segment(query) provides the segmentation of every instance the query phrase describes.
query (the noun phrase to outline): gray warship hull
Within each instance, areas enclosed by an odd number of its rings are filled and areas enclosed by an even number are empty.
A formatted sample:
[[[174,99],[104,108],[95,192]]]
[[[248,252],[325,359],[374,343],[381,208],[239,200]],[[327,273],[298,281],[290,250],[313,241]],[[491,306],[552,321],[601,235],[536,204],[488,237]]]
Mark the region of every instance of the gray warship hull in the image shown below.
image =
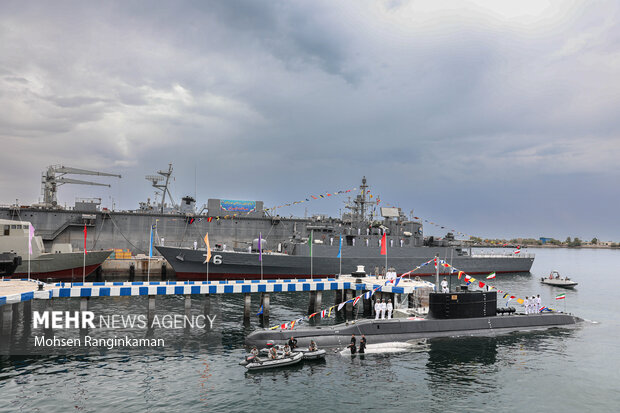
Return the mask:
[[[262,269],[258,253],[225,251],[212,251],[212,256],[208,268],[205,262],[206,250],[174,247],[156,247],[171,265],[177,274],[177,279],[186,280],[261,279],[261,272],[264,279],[325,277],[337,274],[350,274],[356,271],[358,265],[364,265],[367,274],[373,274],[376,268],[385,268],[386,258],[380,254],[380,248],[363,246],[343,248],[342,259],[337,257],[338,246],[314,246],[312,259],[307,245],[298,245],[294,254],[270,253],[262,254]],[[418,266],[432,259],[437,255],[455,267],[469,274],[487,274],[492,271],[503,273],[528,272],[533,264],[534,257],[525,255],[517,258],[513,255],[471,256],[450,256],[453,250],[447,247],[420,247],[418,248],[398,248],[388,249],[387,266],[393,267],[399,275],[412,270]],[[411,276],[426,276],[435,275],[434,265],[424,265]],[[447,274],[446,268],[440,266],[440,274]]]
[[[84,273],[87,277],[95,271],[111,253],[113,251],[110,250],[106,251],[89,251],[84,258],[83,252],[63,253],[48,253],[42,254],[30,261],[30,278],[34,279],[45,280],[49,278],[57,280],[70,281],[82,281]],[[17,268],[12,276],[14,278],[24,278],[28,277],[28,259],[27,256]]]
[[[502,334],[514,331],[542,330],[557,327],[573,327],[584,320],[573,315],[558,313],[543,314],[496,316],[456,319],[433,319],[411,320],[402,319],[380,320],[363,320],[349,324],[342,324],[318,328],[310,328],[280,331],[266,330],[256,331],[248,335],[246,339],[246,344],[252,346],[263,347],[270,341],[283,345],[293,335],[298,341],[298,346],[303,347],[309,345],[311,339],[316,341],[319,346],[336,347],[346,347],[350,342],[352,333],[359,337],[364,334],[369,343],[380,343],[405,341],[428,338],[474,335]]]

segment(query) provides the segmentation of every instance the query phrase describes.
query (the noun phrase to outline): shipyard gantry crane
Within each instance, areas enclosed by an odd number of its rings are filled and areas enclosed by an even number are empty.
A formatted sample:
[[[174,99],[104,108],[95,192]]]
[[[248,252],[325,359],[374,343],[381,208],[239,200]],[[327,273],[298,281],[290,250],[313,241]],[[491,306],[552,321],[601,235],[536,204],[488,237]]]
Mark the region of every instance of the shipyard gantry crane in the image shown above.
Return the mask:
[[[110,185],[101,183],[79,180],[65,177],[66,174],[86,175],[107,176],[122,178],[120,174],[114,174],[68,167],[61,165],[50,165],[42,176],[42,182],[43,202],[46,207],[57,207],[57,194],[58,186],[65,184],[76,184],[102,186],[110,187]]]

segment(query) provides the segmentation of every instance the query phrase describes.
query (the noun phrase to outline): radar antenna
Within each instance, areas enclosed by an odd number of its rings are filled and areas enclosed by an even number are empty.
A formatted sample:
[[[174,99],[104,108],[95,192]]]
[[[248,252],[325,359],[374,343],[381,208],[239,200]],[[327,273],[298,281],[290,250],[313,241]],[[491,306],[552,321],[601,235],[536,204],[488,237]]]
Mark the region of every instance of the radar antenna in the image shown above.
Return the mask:
[[[168,195],[173,206],[175,205],[172,195],[168,187],[170,178],[172,175],[173,168],[172,167],[172,163],[170,163],[168,171],[161,170],[156,173],[159,175],[146,175],[145,179],[151,182],[153,187],[162,192],[162,198],[160,212],[163,213],[166,194]],[[165,183],[160,183],[165,180]]]

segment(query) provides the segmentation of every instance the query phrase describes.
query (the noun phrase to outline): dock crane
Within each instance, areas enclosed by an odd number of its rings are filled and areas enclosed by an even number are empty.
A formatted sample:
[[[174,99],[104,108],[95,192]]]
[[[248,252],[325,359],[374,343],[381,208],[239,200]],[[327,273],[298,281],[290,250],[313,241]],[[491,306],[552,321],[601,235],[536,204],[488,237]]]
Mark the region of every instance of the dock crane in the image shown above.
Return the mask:
[[[121,175],[87,170],[62,166],[64,165],[50,165],[42,176],[43,205],[47,207],[57,207],[57,196],[58,186],[65,184],[76,184],[102,186],[110,187],[110,185],[106,184],[69,178],[65,177],[66,174],[87,175],[108,176],[121,178]]]

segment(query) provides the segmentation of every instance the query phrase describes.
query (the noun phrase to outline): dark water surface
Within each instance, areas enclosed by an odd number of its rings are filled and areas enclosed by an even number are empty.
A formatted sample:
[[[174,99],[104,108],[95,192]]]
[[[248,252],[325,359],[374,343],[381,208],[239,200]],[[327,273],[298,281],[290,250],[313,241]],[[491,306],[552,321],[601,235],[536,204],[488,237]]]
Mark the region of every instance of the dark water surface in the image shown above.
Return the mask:
[[[0,358],[0,411],[63,412],[71,410],[92,411],[180,411],[185,410],[273,412],[287,411],[364,410],[453,412],[462,411],[532,411],[595,412],[616,411],[620,405],[620,331],[618,293],[620,286],[620,251],[598,250],[539,249],[527,251],[537,253],[531,275],[501,275],[491,284],[519,296],[541,294],[545,305],[577,314],[588,321],[578,328],[516,333],[494,337],[467,337],[435,339],[408,353],[366,356],[364,360],[330,354],[324,362],[304,364],[286,369],[249,374],[237,364],[245,352],[243,345],[245,335],[257,327],[255,319],[248,328],[240,323],[243,305],[240,296],[212,300],[213,313],[218,315],[213,330],[171,331],[164,334],[184,334],[183,344],[162,354],[156,351],[80,356],[4,356]],[[272,295],[272,325],[303,315],[307,302],[307,294]],[[146,309],[146,299],[138,297],[93,299],[88,308],[96,312],[141,313]],[[539,280],[553,268],[581,283],[574,291],[541,285]],[[183,300],[178,297],[157,298],[158,312],[183,312]],[[54,307],[77,309],[77,300],[67,300]],[[552,300],[561,291],[567,294],[565,302]],[[333,294],[325,293],[324,305],[333,304]],[[194,301],[195,312],[200,313],[200,299]],[[254,308],[258,297],[253,297]]]

